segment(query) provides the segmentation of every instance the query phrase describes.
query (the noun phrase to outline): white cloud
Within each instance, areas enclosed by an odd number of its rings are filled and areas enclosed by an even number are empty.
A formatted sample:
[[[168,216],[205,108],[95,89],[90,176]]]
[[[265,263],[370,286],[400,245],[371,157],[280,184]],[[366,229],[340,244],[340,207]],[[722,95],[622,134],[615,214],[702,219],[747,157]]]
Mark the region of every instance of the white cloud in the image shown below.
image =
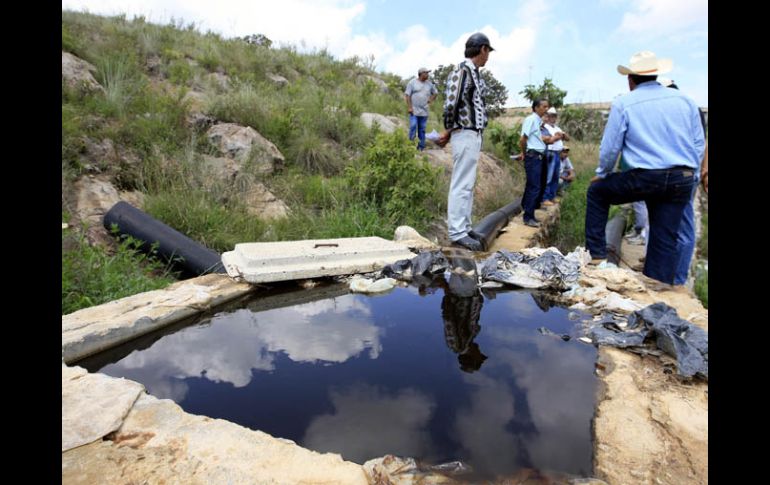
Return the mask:
[[[670,34],[694,24],[703,24],[705,30],[708,19],[708,0],[681,0],[674,2],[667,0],[640,0],[632,4],[634,9],[624,15],[618,31],[621,35],[639,35],[652,38]]]
[[[525,0],[519,7],[517,11],[514,15],[514,18],[520,19],[527,26],[537,28],[549,20],[552,7],[550,0]]]
[[[186,386],[180,388],[177,379],[202,376],[211,381],[231,383],[235,387],[247,386],[251,380],[252,370],[273,371],[275,354],[284,351],[294,362],[316,362],[341,363],[369,348],[369,358],[376,359],[382,348],[380,341],[382,331],[371,322],[369,307],[350,296],[290,307],[257,313],[244,309],[213,317],[208,325],[188,328],[162,338],[149,349],[132,353],[117,366],[130,377],[134,377],[145,385],[150,393],[159,397],[182,398],[186,392]]]
[[[210,0],[136,0],[129,2],[114,0],[62,0],[62,8],[76,10],[86,8],[93,13],[109,14],[124,13],[130,15],[145,15],[148,20],[164,23],[174,17],[183,20],[185,24],[194,23],[203,31],[210,30],[228,37],[262,33],[275,42],[299,45],[303,41],[309,48],[326,48],[334,52],[342,52],[350,42],[352,31],[351,24],[365,12],[365,6],[362,1],[336,0],[283,0],[279,2],[263,2],[243,0],[218,0],[214,9]]]

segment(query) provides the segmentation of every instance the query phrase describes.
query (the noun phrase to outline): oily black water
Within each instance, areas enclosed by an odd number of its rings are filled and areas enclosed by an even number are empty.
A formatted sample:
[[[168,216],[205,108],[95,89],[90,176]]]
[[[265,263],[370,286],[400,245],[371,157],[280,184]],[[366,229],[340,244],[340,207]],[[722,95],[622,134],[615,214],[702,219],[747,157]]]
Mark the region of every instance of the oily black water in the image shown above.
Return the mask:
[[[390,453],[435,464],[459,460],[471,468],[475,477],[505,476],[523,467],[588,476],[592,470],[591,424],[595,405],[595,348],[573,339],[569,341],[537,331],[541,326],[558,334],[578,334],[565,308],[551,307],[540,294],[526,291],[477,292],[461,297],[448,287],[398,288],[382,296],[349,295],[343,285],[320,288],[321,300],[281,307],[307,291],[252,300],[199,322],[156,333],[107,353],[79,362],[88,369],[141,382],[155,397],[172,399],[188,412],[227,420],[291,440],[316,451],[340,453],[345,459],[358,463]]]

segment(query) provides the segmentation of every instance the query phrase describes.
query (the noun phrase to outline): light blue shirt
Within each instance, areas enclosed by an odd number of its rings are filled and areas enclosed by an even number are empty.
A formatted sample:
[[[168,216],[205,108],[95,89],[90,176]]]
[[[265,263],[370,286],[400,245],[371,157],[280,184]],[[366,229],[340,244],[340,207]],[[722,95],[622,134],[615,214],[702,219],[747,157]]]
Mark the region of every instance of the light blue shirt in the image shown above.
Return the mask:
[[[541,118],[534,112],[526,117],[522,126],[521,134],[522,136],[526,135],[527,137],[526,148],[539,151],[540,152],[545,152],[546,146],[541,137]]]
[[[600,146],[599,166],[596,170],[596,175],[603,178],[613,171],[618,155],[622,155],[624,169],[665,169],[677,166],[686,166],[698,170],[704,154],[705,142],[699,110],[694,101],[678,90],[664,87],[654,80],[639,85],[631,92],[614,100]]]

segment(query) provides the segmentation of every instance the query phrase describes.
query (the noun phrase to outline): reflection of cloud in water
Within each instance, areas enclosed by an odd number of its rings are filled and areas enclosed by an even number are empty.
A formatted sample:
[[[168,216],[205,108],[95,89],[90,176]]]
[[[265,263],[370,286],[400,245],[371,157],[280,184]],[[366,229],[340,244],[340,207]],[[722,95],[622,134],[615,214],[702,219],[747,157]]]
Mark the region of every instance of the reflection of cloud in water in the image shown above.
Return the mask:
[[[544,312],[536,305],[534,305],[530,294],[522,293],[518,294],[512,294],[510,298],[507,298],[506,304],[511,310],[510,314],[515,315],[517,320],[527,320],[528,318],[540,316]]]
[[[507,382],[490,378],[481,374],[465,375],[463,380],[471,386],[470,407],[458,409],[452,432],[453,437],[459,443],[465,455],[456,458],[473,463],[476,468],[483,469],[493,473],[503,473],[509,470],[517,455],[519,446],[517,438],[505,428],[514,417],[514,398]]]
[[[368,322],[371,314],[368,307],[355,304],[356,300],[350,299],[354,304],[344,301],[332,308],[333,300],[303,305],[297,309],[285,309],[259,314],[255,326],[259,331],[259,336],[267,345],[268,352],[285,351],[292,360],[299,362],[314,362],[319,360],[340,363],[370,347],[369,357],[373,359],[377,358],[381,349],[379,328]],[[296,316],[287,315],[287,311],[295,312]],[[325,302],[325,308],[319,306]]]
[[[594,369],[592,357],[581,344],[564,342],[556,338],[533,333],[529,330],[514,327],[504,328],[497,327],[488,329],[490,336],[497,344],[490,349],[490,362],[510,367],[517,386],[526,393],[530,417],[537,432],[524,437],[523,445],[535,468],[545,467],[577,471],[581,465],[588,465],[586,473],[590,473],[590,422],[593,416],[595,402]],[[510,344],[526,341],[537,351],[524,353],[511,350]]]
[[[320,361],[340,363],[358,354],[368,347],[370,358],[377,358],[381,350],[380,331],[371,321],[369,308],[352,298],[344,297],[292,307],[256,313],[243,309],[213,317],[208,325],[191,327],[164,337],[147,350],[132,353],[121,361],[119,366],[130,371],[131,375],[145,385],[150,393],[159,397],[170,397],[178,402],[186,393],[172,380],[203,375],[209,380],[228,382],[237,387],[244,387],[250,382],[252,369],[267,371],[274,370],[274,352],[284,351],[295,362],[313,362]]]
[[[335,414],[320,415],[314,418],[307,430],[301,444],[316,451],[341,453],[346,460],[362,463],[369,459],[391,453],[403,456],[425,456],[430,448],[430,434],[426,428],[435,407],[433,399],[418,390],[409,388],[399,390],[394,396],[369,385],[359,384],[343,390],[334,390],[330,392],[330,399],[335,409]]]

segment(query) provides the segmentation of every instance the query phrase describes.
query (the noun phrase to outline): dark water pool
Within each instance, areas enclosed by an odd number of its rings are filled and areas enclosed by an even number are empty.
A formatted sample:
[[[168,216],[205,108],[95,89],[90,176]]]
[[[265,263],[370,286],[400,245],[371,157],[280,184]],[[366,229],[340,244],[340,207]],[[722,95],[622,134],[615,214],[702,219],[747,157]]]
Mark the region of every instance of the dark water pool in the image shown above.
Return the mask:
[[[118,354],[102,354],[79,364],[89,369],[142,382],[153,396],[172,399],[190,413],[224,419],[294,441],[315,451],[340,453],[346,459],[359,463],[389,453],[437,463],[459,460],[471,466],[478,477],[504,476],[524,467],[588,476],[592,470],[591,422],[595,405],[594,346],[539,333],[541,326],[557,333],[577,335],[566,309],[548,306],[536,292],[512,291],[457,296],[446,287],[398,288],[383,296],[346,295],[344,287],[334,286],[320,290],[328,296],[316,301],[269,309],[271,299],[256,299],[202,321],[146,338],[118,350]]]

